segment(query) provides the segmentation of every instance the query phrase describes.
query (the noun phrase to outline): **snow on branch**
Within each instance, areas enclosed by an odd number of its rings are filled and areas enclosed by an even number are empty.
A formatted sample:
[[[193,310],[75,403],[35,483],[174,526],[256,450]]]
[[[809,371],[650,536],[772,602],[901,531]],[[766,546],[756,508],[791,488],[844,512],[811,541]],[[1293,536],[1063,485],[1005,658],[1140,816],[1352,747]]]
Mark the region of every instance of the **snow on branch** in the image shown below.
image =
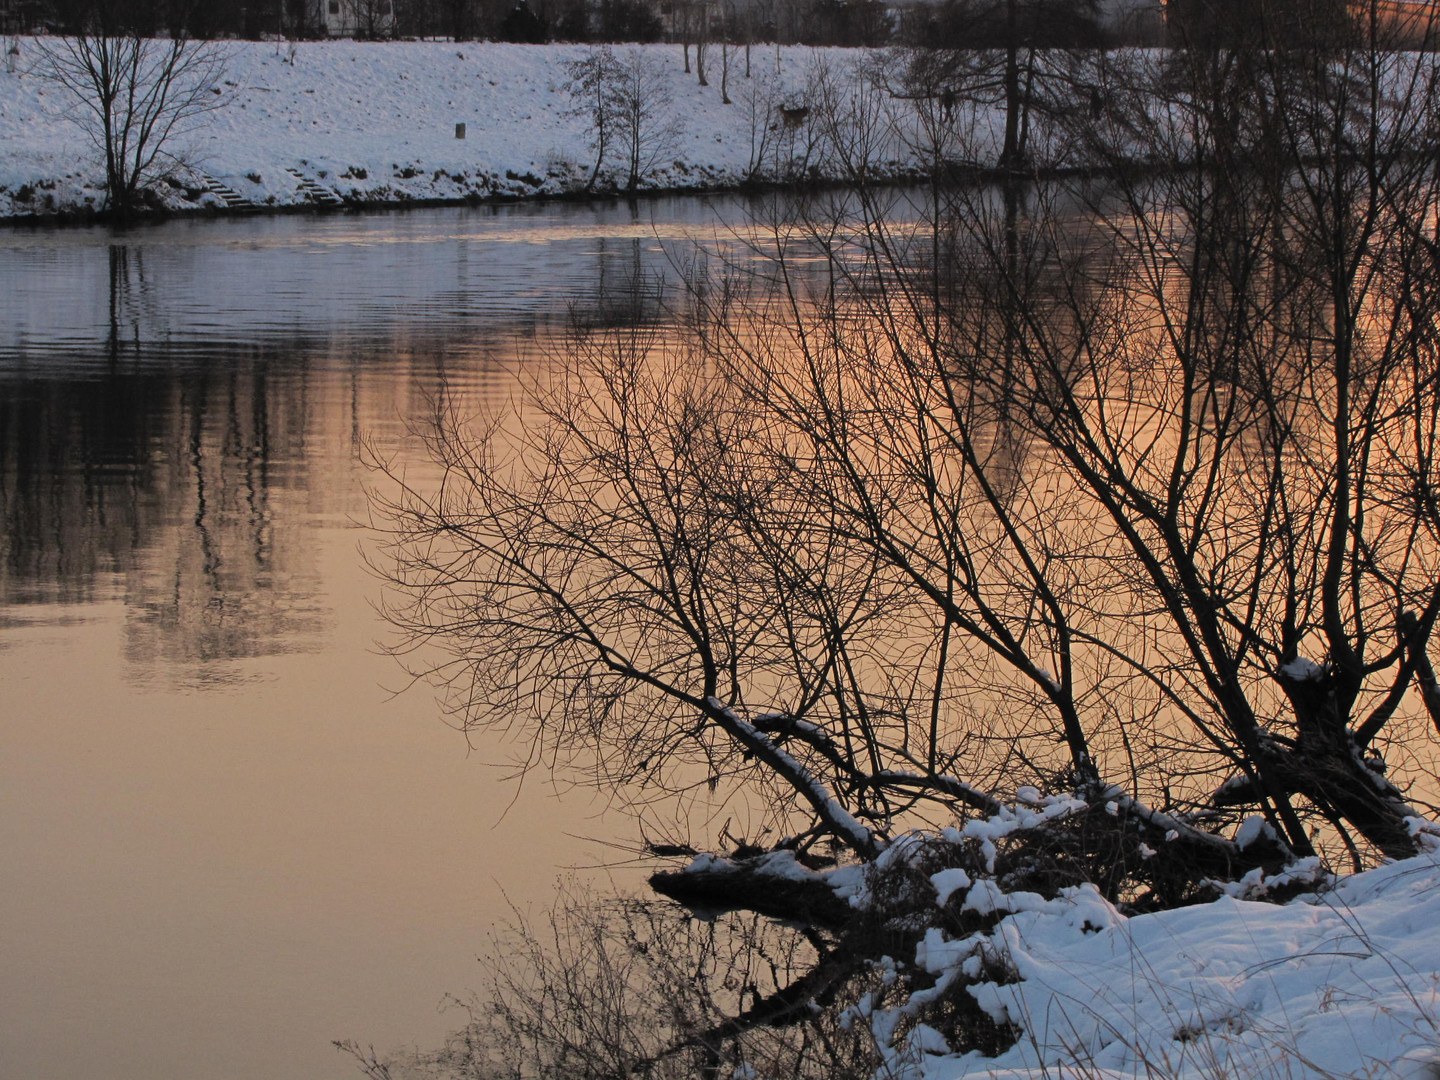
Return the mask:
[[[883,845],[880,840],[841,805],[831,792],[798,761],[774,743],[771,738],[716,698],[707,696],[705,703],[707,712],[719,725],[793,787],[810,806],[834,836],[863,857],[873,857]]]
[[[800,864],[792,851],[778,850],[751,859],[732,859],[702,854],[681,870],[658,872],[650,877],[649,886],[657,892],[690,907],[707,911],[745,910],[806,925],[837,930],[847,925],[854,913],[849,899],[858,892],[864,871],[860,863],[824,871],[813,871]]]

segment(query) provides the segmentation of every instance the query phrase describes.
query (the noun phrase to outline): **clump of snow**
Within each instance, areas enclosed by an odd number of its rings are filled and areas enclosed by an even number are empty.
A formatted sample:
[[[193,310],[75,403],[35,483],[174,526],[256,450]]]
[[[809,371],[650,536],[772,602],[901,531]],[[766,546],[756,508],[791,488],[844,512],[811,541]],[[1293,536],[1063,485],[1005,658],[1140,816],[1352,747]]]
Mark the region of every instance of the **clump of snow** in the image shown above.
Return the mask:
[[[822,870],[812,870],[802,864],[793,851],[783,849],[765,853],[743,861],[744,872],[755,876],[796,883],[812,882],[825,886],[839,899],[857,907],[864,905],[867,895],[865,884],[867,863],[848,863]],[[740,871],[742,864],[738,860],[703,852],[692,859],[681,872],[688,874],[720,874]]]
[[[839,899],[847,901],[853,906],[857,906],[857,898],[863,894],[866,868],[862,863],[852,863],[822,872],[826,882]]]
[[[694,857],[686,867],[684,872],[696,874],[722,871],[733,868],[733,863],[724,857],[708,853],[703,853]]]
[[[923,1054],[948,1054],[950,1049],[943,1035],[934,1028],[924,1024],[919,1024],[910,1030],[907,1037],[908,1044],[911,1050]]]
[[[931,875],[930,880],[937,893],[937,905],[943,907],[954,892],[961,889],[968,889],[971,885],[971,879],[968,873],[960,868],[948,868]]]
[[[1440,825],[1426,819],[1417,817],[1410,817],[1405,819],[1405,823],[1407,830],[1422,850],[1434,853],[1440,853]]]
[[[1031,788],[1035,796],[1017,800],[1015,806],[1001,806],[997,813],[988,817],[972,819],[961,828],[947,827],[941,831],[941,837],[957,845],[967,840],[977,840],[987,869],[993,872],[998,851],[996,841],[1017,831],[1034,828],[1047,822],[1059,820],[1085,811],[1088,804],[1074,795],[1041,796]]]
[[[1440,1080],[1440,1048],[1433,1046],[1425,1046],[1408,1051],[1394,1065],[1391,1071],[1392,1080]]]
[[[1298,889],[1324,887],[1333,882],[1333,878],[1318,858],[1312,856],[1292,863],[1273,873],[1268,873],[1262,868],[1254,868],[1237,880],[1215,884],[1227,895],[1240,899],[1259,900],[1272,895],[1292,892]]]
[[[915,963],[918,968],[933,974],[942,975],[960,966],[984,944],[984,936],[977,933],[960,940],[950,940],[937,928],[931,927],[916,946]]]
[[[1274,839],[1275,835],[1274,831],[1261,815],[1251,815],[1244,820],[1237,831],[1234,840],[1237,847],[1242,850],[1247,848],[1259,840],[1265,838]]]
[[[967,895],[964,909],[982,916],[998,912],[1013,912],[1027,910],[1037,910],[1045,904],[1044,899],[1036,893],[1024,891],[1006,892],[993,880],[986,879],[976,882]]]
[[[756,860],[755,869],[759,872],[783,880],[797,881],[806,880],[814,876],[814,872],[799,863],[794,852],[787,850],[777,850],[761,856]]]
[[[1280,674],[1296,682],[1313,681],[1320,681],[1324,676],[1324,668],[1315,662],[1303,657],[1298,657],[1279,667]]]

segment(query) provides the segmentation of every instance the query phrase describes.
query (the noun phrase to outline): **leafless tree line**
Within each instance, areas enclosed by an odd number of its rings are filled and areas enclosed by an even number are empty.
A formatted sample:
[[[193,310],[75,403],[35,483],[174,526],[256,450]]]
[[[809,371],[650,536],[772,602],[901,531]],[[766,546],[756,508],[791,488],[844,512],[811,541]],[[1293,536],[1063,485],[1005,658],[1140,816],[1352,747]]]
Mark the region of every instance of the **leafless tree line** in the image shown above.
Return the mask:
[[[1103,38],[1090,0],[951,0],[897,13],[876,0],[675,0],[528,0],[522,5],[534,18],[543,40],[603,43],[669,41],[694,45],[727,43],[740,48],[766,43],[880,47],[892,44],[989,48],[1018,33],[1030,43],[1050,47],[1093,46]],[[246,37],[277,35],[300,39],[340,34],[375,39],[396,37],[505,38],[507,21],[517,5],[505,0],[109,0],[0,0],[0,33],[72,33],[84,28],[96,10],[149,36]],[[1120,24],[1106,31],[1107,40],[1133,43],[1141,38]],[[1018,20],[1002,13],[1013,8]],[[1152,26],[1146,42],[1155,40]]]

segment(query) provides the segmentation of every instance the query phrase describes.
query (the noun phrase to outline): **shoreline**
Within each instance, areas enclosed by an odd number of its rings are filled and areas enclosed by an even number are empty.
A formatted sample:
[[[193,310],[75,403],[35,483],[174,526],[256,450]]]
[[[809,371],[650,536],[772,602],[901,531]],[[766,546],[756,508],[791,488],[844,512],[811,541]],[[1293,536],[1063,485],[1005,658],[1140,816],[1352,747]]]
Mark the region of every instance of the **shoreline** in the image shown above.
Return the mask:
[[[40,228],[104,226],[121,227],[146,225],[181,219],[228,219],[293,215],[332,215],[403,212],[409,210],[470,207],[476,208],[553,203],[597,204],[647,201],[671,197],[700,197],[714,195],[758,195],[781,192],[796,194],[853,187],[852,181],[836,178],[801,182],[776,181],[661,188],[647,187],[631,191],[620,189],[599,189],[588,192],[540,192],[530,195],[467,196],[455,198],[430,197],[343,201],[337,204],[319,202],[233,207],[222,205],[145,208],[123,218],[103,209],[80,208],[43,213],[0,216],[0,228]],[[881,186],[902,186],[931,181],[930,175],[920,173],[898,174],[870,179]],[[1004,176],[999,170],[975,171],[973,182],[990,182]]]
[[[386,213],[420,209],[511,206],[529,203],[603,203],[638,202],[673,197],[700,197],[712,195],[755,196],[772,193],[801,194],[858,187],[853,178],[830,177],[799,181],[744,181],[739,183],[667,187],[648,186],[634,190],[603,188],[587,191],[541,191],[528,195],[512,195],[344,200],[338,203],[315,202],[238,207],[210,204],[200,206],[145,208],[124,219],[104,210],[81,208],[50,213],[0,216],[0,227],[13,228],[35,227],[136,226],[180,219],[229,219],[258,216]],[[970,163],[948,163],[943,182],[950,185],[981,186],[1017,178],[1016,170]],[[1098,178],[1120,174],[1115,167],[1065,165],[1034,167],[1017,175],[1027,183],[1071,177]],[[935,182],[935,172],[915,170],[867,176],[863,183],[875,187],[902,187]],[[1159,174],[1168,170],[1163,165],[1132,163],[1126,171]],[[1192,168],[1184,164],[1168,168]]]

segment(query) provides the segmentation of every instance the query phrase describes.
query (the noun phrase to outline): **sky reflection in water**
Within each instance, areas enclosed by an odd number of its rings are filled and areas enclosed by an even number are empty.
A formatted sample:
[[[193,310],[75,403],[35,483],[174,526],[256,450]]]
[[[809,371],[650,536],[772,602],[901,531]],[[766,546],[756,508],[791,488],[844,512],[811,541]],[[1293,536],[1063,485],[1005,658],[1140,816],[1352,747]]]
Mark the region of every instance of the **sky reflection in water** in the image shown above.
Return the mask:
[[[385,632],[370,607],[378,588],[363,566],[364,453],[409,454],[408,422],[425,414],[441,388],[477,408],[510,392],[517,367],[537,362],[575,312],[602,319],[649,313],[692,258],[685,237],[743,217],[736,203],[665,199],[650,203],[164,223],[117,233],[94,229],[16,231],[0,237],[0,680],[4,690],[0,835],[8,885],[0,895],[0,1039],[6,1076],[304,1080],[355,1075],[327,1040],[433,1045],[459,1018],[436,1014],[443,995],[475,985],[487,931],[512,899],[541,898],[562,867],[609,857],[567,834],[607,834],[582,795],[558,805],[539,782],[516,794],[482,763],[506,748],[469,755],[423,688],[392,697],[402,679],[374,644]]]

